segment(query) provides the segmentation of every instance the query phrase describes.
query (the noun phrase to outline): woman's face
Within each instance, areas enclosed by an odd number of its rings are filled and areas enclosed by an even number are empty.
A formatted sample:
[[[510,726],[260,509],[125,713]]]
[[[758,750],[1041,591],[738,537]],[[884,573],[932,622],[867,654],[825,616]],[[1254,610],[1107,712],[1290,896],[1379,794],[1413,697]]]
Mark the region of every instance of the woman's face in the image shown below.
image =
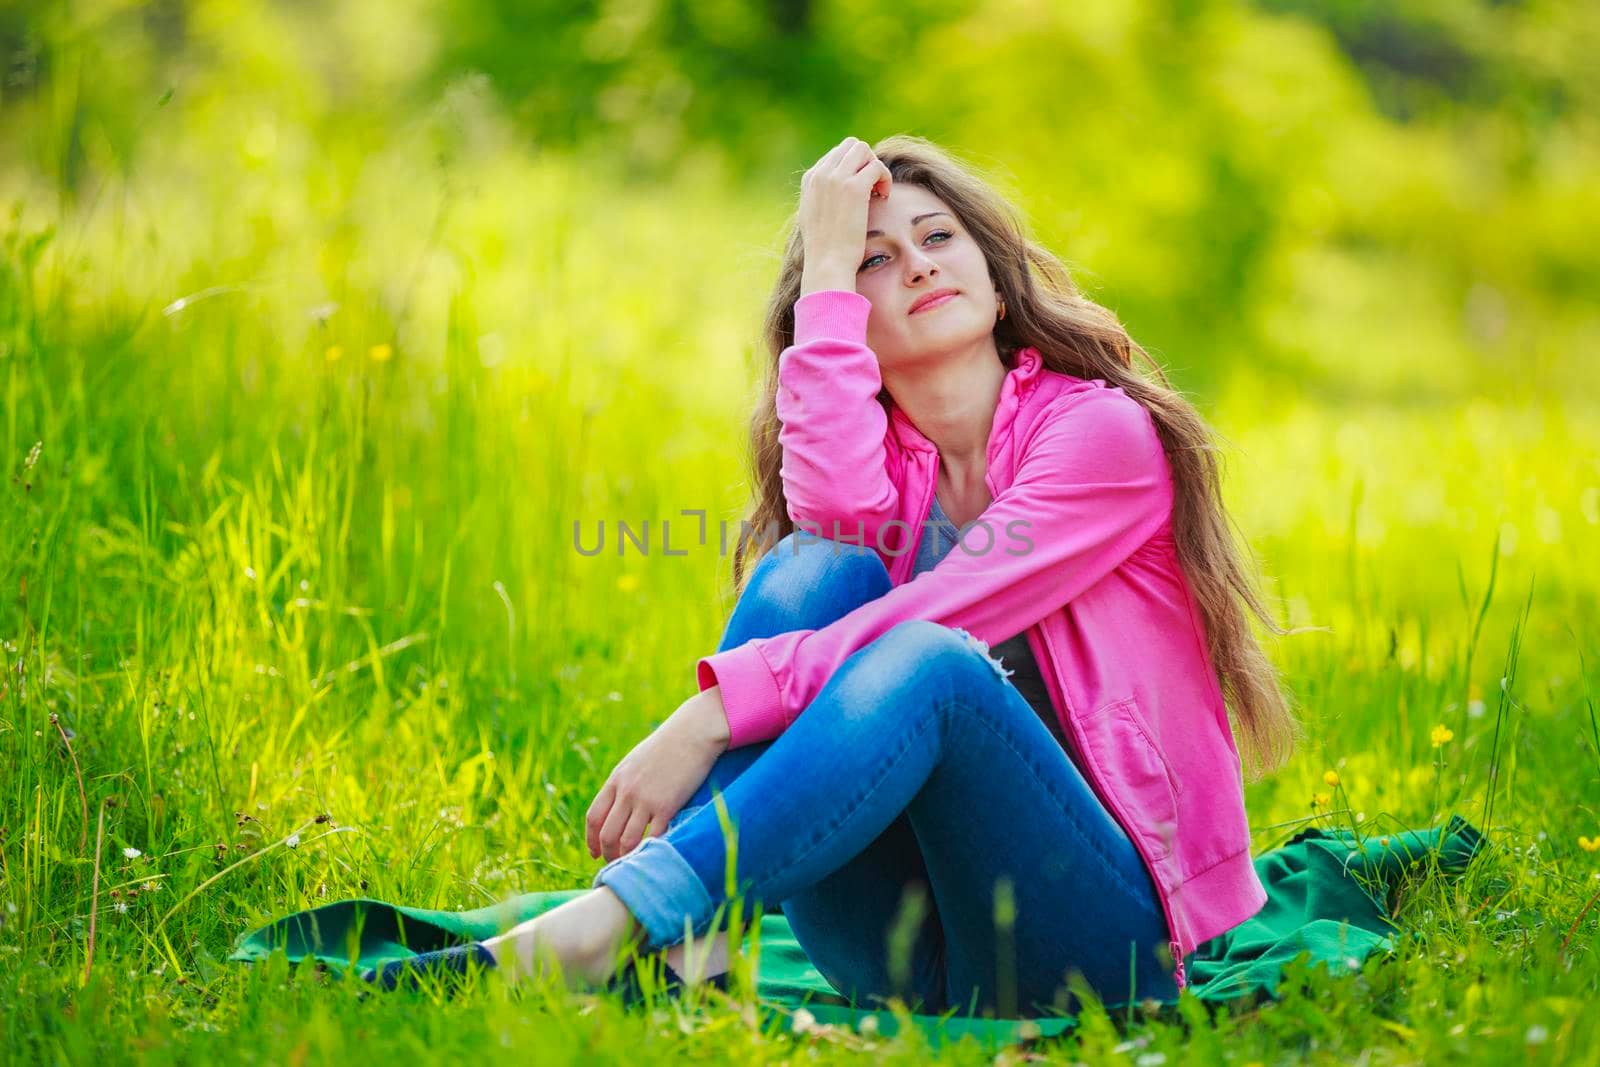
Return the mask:
[[[856,276],[856,291],[871,301],[867,341],[884,368],[914,364],[936,354],[960,350],[992,338],[998,307],[996,291],[982,250],[944,202],[922,186],[896,182],[885,199],[869,199],[866,245]],[[912,311],[914,303],[929,294],[950,288],[957,294]]]

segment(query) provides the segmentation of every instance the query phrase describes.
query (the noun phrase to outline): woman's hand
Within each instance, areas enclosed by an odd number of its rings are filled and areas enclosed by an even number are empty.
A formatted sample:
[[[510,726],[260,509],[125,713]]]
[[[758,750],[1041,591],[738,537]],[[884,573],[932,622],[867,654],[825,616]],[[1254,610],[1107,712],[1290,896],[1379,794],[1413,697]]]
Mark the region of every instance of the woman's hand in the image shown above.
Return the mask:
[[[665,832],[668,823],[704,781],[716,759],[727,749],[728,729],[719,686],[713,686],[687,699],[670,717],[630,751],[612,770],[586,815],[586,839],[591,856],[612,860],[632,850],[643,840],[647,824],[655,837]]]
[[[868,199],[873,196],[887,197],[892,185],[891,173],[865,142],[849,136],[819,159],[803,176],[797,219],[804,249],[802,295],[822,289],[842,288],[854,292],[856,275],[864,254]]]

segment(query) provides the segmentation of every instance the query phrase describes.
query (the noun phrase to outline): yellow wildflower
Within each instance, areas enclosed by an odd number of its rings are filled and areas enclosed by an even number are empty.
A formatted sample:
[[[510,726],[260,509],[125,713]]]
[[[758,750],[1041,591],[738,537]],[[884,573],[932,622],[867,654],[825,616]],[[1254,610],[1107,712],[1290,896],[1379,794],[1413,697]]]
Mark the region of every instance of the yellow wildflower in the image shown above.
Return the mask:
[[[343,356],[342,347],[338,345],[331,345],[326,349],[325,356],[326,361],[331,362],[339,360]]]
[[[1447,743],[1452,740],[1454,735],[1452,730],[1442,724],[1434,726],[1431,732],[1431,742],[1434,747],[1439,747]]]
[[[1326,784],[1331,787],[1337,787],[1340,783],[1340,778],[1336,771],[1329,770],[1324,774],[1323,779]]]
[[[392,356],[393,352],[392,345],[385,343],[382,343],[371,346],[369,350],[369,358],[376,362],[383,362],[389,360]]]
[[[1312,803],[1313,807],[1325,807],[1330,803],[1331,799],[1330,794],[1318,792],[1314,794],[1312,798]]]
[[[1578,841],[1581,848],[1591,852],[1600,851],[1600,834],[1592,838],[1585,836],[1579,836]]]

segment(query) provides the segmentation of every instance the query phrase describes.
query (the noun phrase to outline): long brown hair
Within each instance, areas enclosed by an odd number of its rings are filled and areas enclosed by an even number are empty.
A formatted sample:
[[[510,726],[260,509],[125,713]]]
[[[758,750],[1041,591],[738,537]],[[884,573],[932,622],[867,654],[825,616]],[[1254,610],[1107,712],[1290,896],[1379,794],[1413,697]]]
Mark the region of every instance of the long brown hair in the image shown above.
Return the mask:
[[[1225,699],[1239,728],[1241,750],[1254,776],[1282,765],[1299,737],[1299,727],[1286,702],[1277,670],[1256,641],[1244,609],[1248,608],[1274,635],[1291,633],[1275,623],[1254,583],[1254,559],[1236,543],[1222,499],[1213,435],[1196,409],[1171,385],[1162,369],[1130,335],[1113,313],[1083,295],[1057,256],[1028,238],[1016,210],[976,173],[928,140],[910,135],[893,135],[872,146],[894,180],[922,186],[946,203],[982,248],[1008,313],[995,327],[995,344],[1006,367],[1014,367],[1016,351],[1031,344],[1042,354],[1044,368],[1117,386],[1148,409],[1164,445],[1174,479],[1173,532],[1180,563],[1203,619],[1211,658]],[[735,590],[742,593],[748,556],[793,530],[781,482],[776,403],[778,356],[793,343],[793,307],[800,294],[804,256],[796,213],[764,321],[765,373],[749,425],[751,470],[755,501],[732,558]],[[1133,369],[1135,355],[1149,368],[1150,378]],[[886,407],[893,402],[885,388],[877,396]]]

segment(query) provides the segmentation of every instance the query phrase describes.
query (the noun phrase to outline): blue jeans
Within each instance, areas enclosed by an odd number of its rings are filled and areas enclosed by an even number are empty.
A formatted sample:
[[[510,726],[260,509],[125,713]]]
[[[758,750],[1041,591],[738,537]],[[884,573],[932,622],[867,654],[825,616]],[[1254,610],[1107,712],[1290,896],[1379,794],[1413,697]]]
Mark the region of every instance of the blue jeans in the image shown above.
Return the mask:
[[[1167,952],[1169,932],[1154,885],[1133,844],[1028,703],[966,632],[923,619],[899,623],[847,658],[793,723],[775,739],[726,751],[665,832],[601,867],[592,883],[612,888],[645,929],[641,950],[662,949],[722,924],[730,897],[729,846],[713,796],[718,793],[732,828],[733,884],[749,916],[755,903],[781,910],[814,966],[837,990],[859,1004],[899,994],[913,1010],[1018,1013],[1078,1009],[1065,978],[1076,970],[1107,1003],[1177,995]],[[726,626],[719,649],[793,630],[820,628],[890,590],[891,580],[875,552],[797,530],[759,559]]]

